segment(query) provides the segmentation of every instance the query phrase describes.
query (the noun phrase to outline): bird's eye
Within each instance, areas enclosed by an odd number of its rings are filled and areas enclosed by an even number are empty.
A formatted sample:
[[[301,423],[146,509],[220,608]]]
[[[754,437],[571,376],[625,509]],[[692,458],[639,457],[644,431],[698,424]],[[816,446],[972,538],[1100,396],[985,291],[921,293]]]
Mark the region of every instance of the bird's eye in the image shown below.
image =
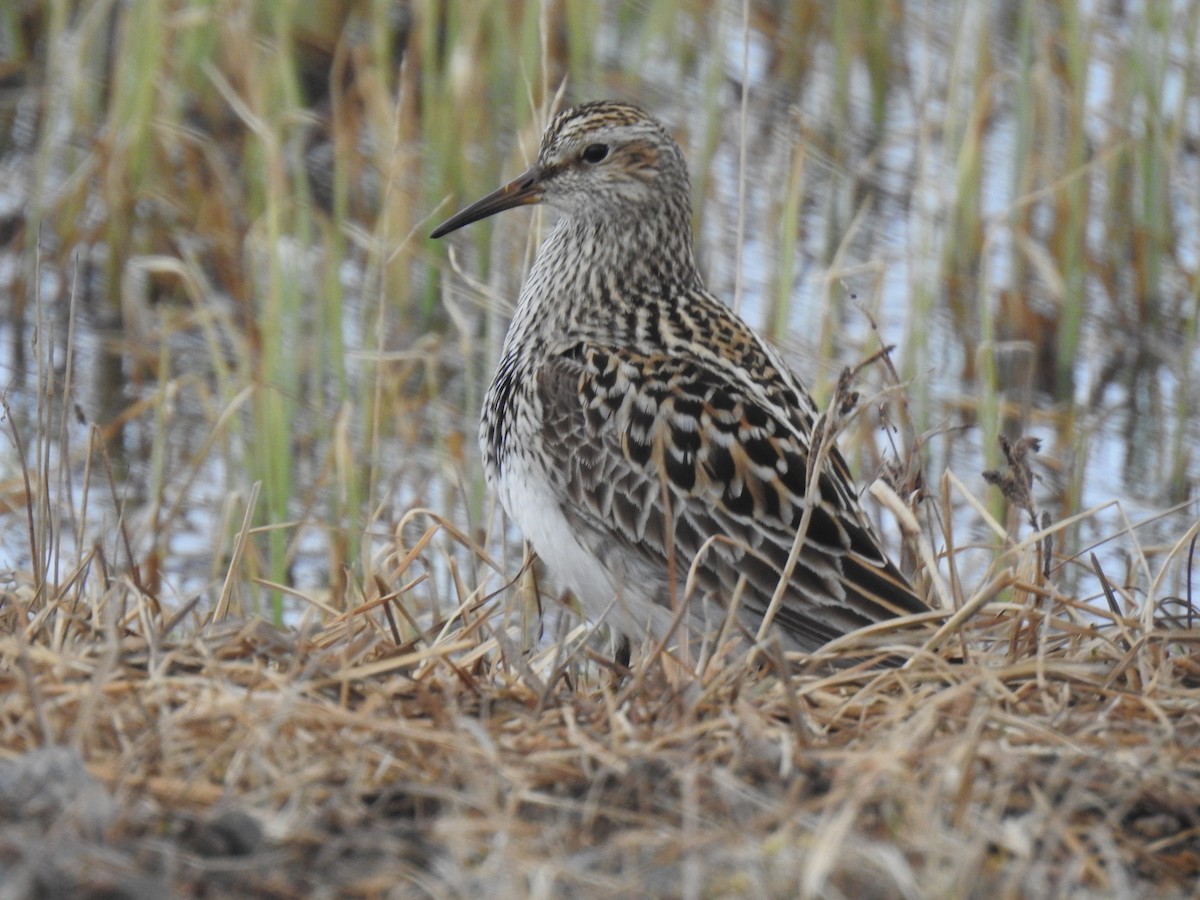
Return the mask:
[[[595,164],[600,162],[608,156],[609,152],[609,145],[601,143],[594,143],[587,146],[583,151],[581,155],[582,160],[588,163]]]

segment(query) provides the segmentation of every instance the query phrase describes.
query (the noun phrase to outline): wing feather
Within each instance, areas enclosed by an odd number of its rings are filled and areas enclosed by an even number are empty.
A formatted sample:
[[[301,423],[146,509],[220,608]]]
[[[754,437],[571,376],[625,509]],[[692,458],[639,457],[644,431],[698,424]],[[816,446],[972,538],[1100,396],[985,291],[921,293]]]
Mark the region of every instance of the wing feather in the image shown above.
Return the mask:
[[[665,571],[668,552],[674,552],[680,573],[693,566],[697,584],[707,597],[726,602],[744,577],[742,621],[753,632],[759,625],[780,579],[806,506],[809,446],[815,415],[810,408],[783,407],[708,360],[582,343],[555,357],[539,372],[538,391],[543,410],[544,445],[565,502],[563,511],[598,556],[640,556],[639,572]],[[813,649],[848,631],[889,617],[927,609],[883,551],[855,498],[845,462],[834,447],[816,481],[818,492],[804,543],[775,621],[802,649]],[[670,605],[664,578],[637,588],[657,595],[652,601]]]

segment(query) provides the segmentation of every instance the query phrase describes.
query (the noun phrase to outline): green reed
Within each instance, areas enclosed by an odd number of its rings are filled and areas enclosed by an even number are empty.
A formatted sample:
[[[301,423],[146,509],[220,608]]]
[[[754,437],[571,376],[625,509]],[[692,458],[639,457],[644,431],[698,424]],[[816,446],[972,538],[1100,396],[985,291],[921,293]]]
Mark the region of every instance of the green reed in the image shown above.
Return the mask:
[[[1037,397],[1068,456],[1087,457],[1086,438],[1107,427],[1086,405],[1105,385],[1075,385],[1096,316],[1115,323],[1114,348],[1177,321],[1173,394],[1158,401],[1159,457],[1176,493],[1188,484],[1200,287],[1182,277],[1187,238],[1171,210],[1187,200],[1185,111],[1196,90],[1198,12],[1155,3],[1106,25],[1083,6],[1021,2],[987,13],[967,2],[909,8],[870,0],[824,8],[812,3],[577,3],[248,4],[240,0],[147,0],[135,3],[47,4],[38,84],[41,112],[21,261],[26,297],[36,280],[34,234],[51,232],[40,263],[66,273],[74,248],[99,248],[101,307],[123,323],[105,370],[141,396],[187,399],[202,409],[209,432],[191,454],[170,451],[182,425],[161,409],[143,414],[154,436],[150,477],[162,553],[186,508],[185,491],[213,459],[231,497],[262,484],[253,545],[240,561],[249,599],[283,609],[281,595],[255,582],[289,584],[304,529],[318,529],[329,545],[325,589],[341,603],[379,541],[392,533],[400,503],[436,502],[479,525],[487,507],[475,448],[475,416],[530,246],[520,214],[468,230],[453,241],[462,270],[487,288],[482,294],[449,268],[447,245],[426,240],[432,224],[513,176],[536,150],[541,118],[565,78],[568,101],[613,94],[638,100],[674,119],[689,155],[705,263],[734,259],[729,160],[739,158],[741,91],[749,90],[744,179],[751,210],[746,236],[766,247],[761,328],[806,353],[798,366],[821,394],[854,352],[839,336],[862,317],[826,268],[908,266],[904,295],[877,298],[888,316],[906,324],[899,359],[919,428],[978,428],[978,446],[993,456],[996,435],[1029,419],[1028,398],[1011,405],[1010,350],[1046,345],[1049,390]],[[897,252],[871,233],[887,235],[874,182],[887,143],[917,144],[923,202],[909,243]],[[1088,118],[1093,65],[1106,52],[1111,81],[1106,130]],[[821,322],[797,323],[798,299],[827,284]],[[741,72],[742,14],[751,21],[752,72]],[[1084,475],[1070,471],[1063,503],[1081,503]],[[215,558],[230,551],[241,515],[232,511]],[[322,139],[333,145],[322,173],[305,164]],[[945,62],[946,73],[921,81],[920,54]],[[933,377],[954,384],[947,407],[934,402]],[[199,336],[199,358],[175,352],[186,335]],[[1163,379],[1114,364],[1106,377]],[[133,271],[146,273],[144,288],[125,290]]]

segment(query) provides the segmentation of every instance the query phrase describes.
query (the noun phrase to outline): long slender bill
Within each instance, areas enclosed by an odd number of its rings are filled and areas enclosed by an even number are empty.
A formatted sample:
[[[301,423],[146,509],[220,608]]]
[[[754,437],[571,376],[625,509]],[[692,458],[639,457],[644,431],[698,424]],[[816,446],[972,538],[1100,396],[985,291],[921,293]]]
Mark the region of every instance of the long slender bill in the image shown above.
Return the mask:
[[[540,178],[540,169],[535,165],[514,180],[462,210],[437,227],[430,235],[434,239],[442,237],[464,226],[508,209],[540,202],[543,194]]]

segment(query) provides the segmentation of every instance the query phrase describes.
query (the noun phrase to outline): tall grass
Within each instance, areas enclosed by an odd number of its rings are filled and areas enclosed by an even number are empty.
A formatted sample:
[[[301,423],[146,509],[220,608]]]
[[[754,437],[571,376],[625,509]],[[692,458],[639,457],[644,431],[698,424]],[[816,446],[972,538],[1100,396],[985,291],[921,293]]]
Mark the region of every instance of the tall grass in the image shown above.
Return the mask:
[[[738,196],[731,162],[746,156],[746,238],[766,262],[746,268],[747,315],[783,346],[818,394],[825,394],[841,366],[873,353],[879,343],[859,310],[864,298],[877,305],[883,337],[904,336],[896,357],[928,462],[996,466],[996,436],[1027,425],[1036,411],[1066,469],[1058,499],[1064,516],[1095,500],[1085,463],[1115,434],[1110,384],[1153,420],[1130,438],[1151,433],[1163,485],[1141,484],[1143,497],[1181,498],[1193,479],[1196,278],[1187,251],[1187,222],[1195,220],[1195,136],[1186,101],[1195,88],[1197,13],[1156,5],[1123,13],[1020,2],[995,10],[949,2],[903,10],[881,3],[749,5],[751,62],[743,85],[739,4],[364,4],[320,10],[305,4],[156,2],[35,7],[32,20],[3,19],[14,48],[33,27],[41,50],[27,66],[27,98],[38,107],[36,142],[25,146],[24,230],[5,251],[21,261],[16,301],[40,289],[47,322],[67,306],[74,272],[80,334],[105,334],[99,358],[86,358],[75,400],[112,435],[113,459],[128,449],[132,478],[153,511],[136,552],[160,560],[171,583],[173,545],[201,519],[225,523],[213,559],[231,552],[250,485],[261,484],[253,534],[241,559],[248,603],[282,617],[286,587],[301,583],[344,604],[406,510],[424,504],[485,531],[488,507],[474,448],[475,415],[531,245],[519,212],[456,237],[457,271],[425,235],[439,217],[500,184],[527,163],[552,98],[565,78],[567,100],[609,94],[640,100],[675,126],[692,163],[701,254],[716,291],[732,297]],[[225,514],[198,508],[201,486],[220,478]],[[856,440],[864,476],[876,470],[878,451],[865,429]],[[14,301],[8,327],[22,333],[31,315]],[[744,88],[750,117],[745,135],[737,127]],[[1155,356],[1165,340],[1180,348],[1168,361]]]

